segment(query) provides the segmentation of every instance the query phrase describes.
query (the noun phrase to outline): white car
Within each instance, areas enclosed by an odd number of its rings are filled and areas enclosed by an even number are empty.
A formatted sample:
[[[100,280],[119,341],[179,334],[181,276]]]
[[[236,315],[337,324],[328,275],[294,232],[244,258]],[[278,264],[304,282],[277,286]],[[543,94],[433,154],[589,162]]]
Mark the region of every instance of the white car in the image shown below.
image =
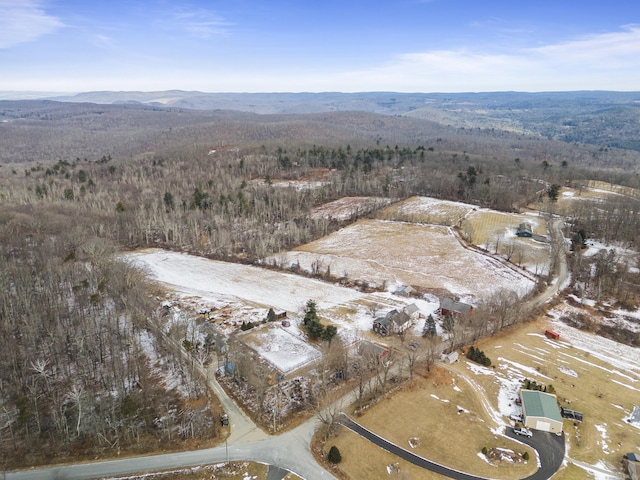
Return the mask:
[[[528,429],[523,427],[517,427],[519,428],[514,428],[513,430],[515,434],[525,436],[529,438],[533,437],[532,436],[532,432]]]

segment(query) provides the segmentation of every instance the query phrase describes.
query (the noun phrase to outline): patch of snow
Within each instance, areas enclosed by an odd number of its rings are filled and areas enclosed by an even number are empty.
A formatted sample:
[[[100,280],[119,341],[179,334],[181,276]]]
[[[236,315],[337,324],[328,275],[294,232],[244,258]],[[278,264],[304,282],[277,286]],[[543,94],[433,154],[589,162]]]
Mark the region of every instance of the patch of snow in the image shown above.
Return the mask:
[[[598,462],[597,464],[592,466],[584,464],[581,462],[574,462],[574,465],[584,470],[590,474],[594,480],[619,480],[620,478],[618,474],[608,466],[602,462]]]
[[[290,330],[279,325],[279,324],[270,323],[256,329],[252,329],[242,334],[243,341],[273,366],[283,373],[288,373],[310,363],[320,357],[321,353],[304,340],[292,334]]]
[[[604,454],[609,454],[610,452],[609,447],[607,442],[608,438],[606,424],[596,424],[595,427],[601,435],[601,440],[597,442],[598,444],[602,446],[602,450]]]
[[[549,380],[553,380],[551,378],[539,372],[534,368],[527,366],[521,364],[504,358],[499,356],[498,361],[502,363],[499,368],[507,371],[514,372],[515,368],[515,373],[526,372],[533,376],[542,377]],[[512,367],[510,368],[507,366],[501,365],[506,364]]]
[[[573,370],[562,366],[557,369],[561,372],[573,377],[578,377],[578,373]]]
[[[477,456],[483,460],[487,463],[491,465],[491,463],[488,459],[482,452],[478,452],[477,455]]]

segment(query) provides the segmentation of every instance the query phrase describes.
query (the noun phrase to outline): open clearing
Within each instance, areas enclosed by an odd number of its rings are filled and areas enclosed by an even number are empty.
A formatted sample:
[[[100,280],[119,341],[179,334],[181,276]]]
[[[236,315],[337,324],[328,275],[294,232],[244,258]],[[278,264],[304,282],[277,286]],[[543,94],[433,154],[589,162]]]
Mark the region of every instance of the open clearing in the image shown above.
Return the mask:
[[[419,436],[428,448],[428,457],[440,459],[445,464],[476,474],[485,474],[486,468],[478,462],[477,454],[483,445],[504,447],[502,437],[493,435],[493,424],[514,425],[507,415],[520,412],[514,401],[523,379],[528,378],[545,385],[554,385],[561,405],[584,413],[584,421],[579,425],[565,419],[564,426],[567,437],[567,456],[592,466],[594,470],[586,470],[573,465],[560,471],[553,480],[570,480],[578,478],[593,478],[604,480],[609,478],[595,469],[614,472],[622,455],[637,448],[640,443],[640,425],[625,422],[640,398],[640,351],[569,327],[554,319],[566,314],[567,305],[562,304],[553,310],[550,317],[518,327],[486,339],[479,346],[493,362],[492,368],[486,368],[464,359],[451,367],[455,383],[447,385],[438,380],[411,390],[407,389],[370,408],[358,421],[378,433],[406,447],[408,437]],[[378,459],[380,449],[351,434],[342,433],[334,443],[347,452],[352,451],[376,464],[379,476],[387,461]],[[358,458],[353,465],[343,451],[342,469],[353,471],[352,478],[357,478]],[[489,467],[493,478],[522,478],[525,474],[500,475],[504,467]],[[543,333],[546,328],[552,328],[561,334],[560,340],[548,340]],[[447,452],[448,445],[463,442],[458,448]],[[481,406],[477,398],[486,398],[490,404]],[[465,411],[458,415],[458,407]],[[415,478],[432,478],[427,475]],[[412,412],[403,415],[396,412]]]
[[[492,253],[511,258],[512,262],[537,274],[546,271],[549,260],[549,246],[544,240],[548,233],[546,223],[546,218],[537,211],[521,214],[507,213],[479,207],[476,205],[424,197],[411,197],[379,211],[375,218],[412,223],[458,227],[465,240]],[[516,236],[517,226],[524,222],[529,223],[537,240],[532,238],[520,238]]]
[[[246,342],[281,372],[289,372],[310,362],[318,356],[317,350],[306,345],[299,327],[306,303],[310,298],[316,302],[319,314],[323,321],[338,326],[338,335],[348,344],[360,338],[373,336],[371,329],[374,318],[368,306],[375,304],[381,313],[415,303],[426,317],[439,307],[437,300],[432,301],[398,297],[388,292],[363,293],[352,289],[297,275],[245,265],[216,261],[190,255],[157,249],[147,249],[126,254],[125,258],[148,273],[150,278],[171,289],[170,304],[176,301],[181,309],[197,312],[207,312],[207,318],[229,333],[237,330],[243,321],[260,322],[265,318],[270,307],[288,312],[291,325],[285,328],[278,325],[263,325],[242,334]],[[414,325],[415,332],[421,333],[424,324],[424,319]]]
[[[396,444],[432,461],[463,471],[490,478],[514,479],[526,477],[537,469],[534,451],[520,443],[504,436],[495,427],[493,419],[489,416],[470,385],[454,377],[448,372],[435,368],[433,374],[426,379],[416,376],[414,381],[373,407],[356,420],[364,426]],[[530,461],[518,463],[504,461],[497,465],[491,464],[481,452],[484,446],[519,453],[529,452]],[[369,478],[382,478],[386,465],[377,458],[376,471]],[[355,474],[359,467],[355,466],[351,478],[362,478]],[[373,451],[364,458],[374,459]],[[354,443],[354,439],[349,439],[344,444]],[[352,468],[345,462],[345,469]],[[421,475],[411,478],[425,478]]]
[[[364,280],[373,285],[408,285],[417,286],[427,291],[454,294],[472,303],[500,289],[507,289],[523,295],[532,288],[534,281],[491,257],[463,247],[450,227],[377,220],[361,220],[325,237],[278,256],[276,260],[282,265],[298,264],[303,269],[313,272],[314,266],[323,272],[328,268],[333,276]]]

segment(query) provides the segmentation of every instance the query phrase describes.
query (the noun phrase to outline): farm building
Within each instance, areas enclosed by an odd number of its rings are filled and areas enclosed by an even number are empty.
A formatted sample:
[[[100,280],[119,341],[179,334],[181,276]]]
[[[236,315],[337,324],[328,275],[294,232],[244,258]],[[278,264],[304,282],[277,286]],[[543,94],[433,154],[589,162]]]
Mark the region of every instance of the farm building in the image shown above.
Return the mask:
[[[414,289],[410,286],[399,286],[394,292],[394,294],[402,296],[408,297],[413,293]]]
[[[381,317],[374,320],[373,325],[373,331],[378,334],[384,336],[388,335],[390,332],[390,324],[389,320],[385,317]]]
[[[554,331],[550,330],[545,330],[545,335],[547,338],[556,340],[560,338],[560,334]]]
[[[634,453],[627,453],[623,459],[623,464],[625,469],[628,476],[631,480],[640,480],[640,454]]]
[[[444,298],[440,300],[440,311],[442,315],[450,314],[454,316],[468,316],[471,314],[473,307],[470,305],[448,298]]]
[[[407,314],[410,318],[414,320],[418,318],[419,318],[420,312],[420,311],[418,307],[415,303],[406,306],[403,308],[403,312]]]
[[[563,422],[557,400],[555,395],[535,390],[526,390],[524,389],[520,391],[520,397],[522,402],[523,418],[523,423],[525,427],[558,434],[562,433],[563,429]]]
[[[442,354],[441,359],[445,364],[452,364],[458,361],[458,352],[454,351],[448,354]]]
[[[377,318],[373,323],[373,331],[384,336],[394,333],[399,333],[403,332],[411,326],[411,317],[403,311],[400,312],[394,309],[387,313],[385,317]]]
[[[531,223],[524,222],[519,225],[517,229],[516,234],[518,237],[529,237],[529,238],[533,236],[532,227]]]

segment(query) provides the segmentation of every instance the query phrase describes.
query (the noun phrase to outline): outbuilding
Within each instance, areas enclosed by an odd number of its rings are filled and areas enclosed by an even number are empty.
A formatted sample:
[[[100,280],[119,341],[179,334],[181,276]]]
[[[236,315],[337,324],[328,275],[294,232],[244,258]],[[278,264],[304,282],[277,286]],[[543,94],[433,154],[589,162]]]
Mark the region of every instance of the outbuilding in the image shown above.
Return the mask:
[[[441,360],[446,364],[452,364],[458,362],[459,356],[458,357],[458,352],[454,351],[448,354],[442,354],[441,356]]]
[[[517,229],[516,234],[518,237],[527,237],[529,238],[533,236],[533,231],[532,226],[529,222],[524,222],[519,225]]]
[[[528,390],[522,389],[520,393],[521,402],[523,414],[523,423],[525,427],[537,430],[561,434],[563,430],[563,422],[559,406],[555,395],[535,390]]]

